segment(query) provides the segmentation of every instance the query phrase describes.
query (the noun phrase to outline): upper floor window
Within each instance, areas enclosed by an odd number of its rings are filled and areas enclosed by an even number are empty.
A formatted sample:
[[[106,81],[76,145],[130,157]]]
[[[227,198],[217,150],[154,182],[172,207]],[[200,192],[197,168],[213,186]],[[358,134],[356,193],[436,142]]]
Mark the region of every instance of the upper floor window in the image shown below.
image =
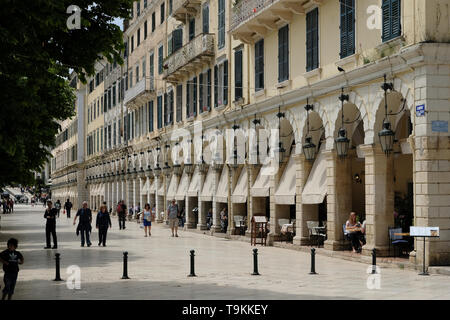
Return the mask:
[[[202,9],[202,17],[203,23],[202,28],[202,32],[206,34],[207,33],[209,33],[209,4],[207,3],[205,3]]]
[[[171,15],[173,10],[173,0],[169,0],[168,4],[169,2],[169,9],[168,7],[169,11],[169,15]]]
[[[214,71],[214,92],[215,108],[223,105],[227,105],[228,101],[228,59],[215,66]]]
[[[163,73],[163,45],[161,45],[158,49],[158,73],[161,74]]]
[[[192,78],[187,81],[186,90],[186,117],[188,118],[195,117],[197,114],[197,97],[198,79],[199,78],[195,77],[193,78]]]
[[[211,110],[211,104],[212,80],[211,78],[212,74],[211,69],[209,69],[205,72],[200,74],[199,77],[199,113],[205,112]]]
[[[157,97],[157,127],[158,129],[162,128],[162,122],[163,116],[162,114],[163,96],[161,95]]]
[[[255,91],[258,91],[264,88],[264,39],[262,39],[255,43]]]
[[[147,37],[148,31],[147,32],[148,27],[147,24],[148,24],[146,20],[144,23],[144,41]]]
[[[156,12],[153,12],[152,15],[152,32],[156,31],[155,30],[156,24]]]
[[[354,54],[355,52],[355,0],[340,0],[340,57],[341,59]]]
[[[137,1],[137,16],[140,16],[140,1]]]
[[[315,69],[319,67],[319,39],[318,12],[318,8],[316,8],[306,14],[306,58],[307,62],[306,67],[306,71],[310,71]]]
[[[137,48],[140,44],[140,38],[141,32],[140,27],[137,31]]]
[[[144,8],[147,8],[147,2],[149,1],[145,0],[144,1]]]
[[[178,122],[182,121],[182,90],[183,86],[182,84],[178,84],[176,88],[176,121]]]
[[[278,82],[282,82],[289,79],[289,26],[287,25],[279,29],[278,36]]]
[[[395,38],[401,35],[401,0],[383,0],[382,7],[382,41],[385,42]]]
[[[162,3],[160,9],[160,24],[162,24],[164,22],[165,18],[165,3]]]
[[[195,18],[192,18],[189,22],[189,41],[191,41],[195,36]]]
[[[225,45],[225,0],[218,0],[218,48],[220,49],[224,47]]]
[[[242,48],[239,48],[239,49],[235,51],[234,57],[234,61],[235,71],[234,69],[235,76],[234,74],[235,80],[235,100],[242,98],[243,94],[243,87],[242,89],[243,83],[243,73],[242,69],[243,65],[243,57],[242,52],[243,54]]]
[[[131,39],[131,52],[135,51],[134,50],[134,36],[132,36]]]
[[[149,124],[149,131],[152,132],[153,132],[154,128],[154,102],[152,99],[148,104],[149,112],[148,110]]]

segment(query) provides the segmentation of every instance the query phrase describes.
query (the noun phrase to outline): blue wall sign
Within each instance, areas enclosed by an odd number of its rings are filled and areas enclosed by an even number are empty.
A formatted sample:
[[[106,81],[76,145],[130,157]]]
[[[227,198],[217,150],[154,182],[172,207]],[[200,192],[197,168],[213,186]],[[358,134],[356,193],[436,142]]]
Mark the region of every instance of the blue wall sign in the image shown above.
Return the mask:
[[[420,105],[416,106],[416,116],[418,117],[425,116],[425,104]]]
[[[432,132],[448,132],[448,121],[432,121]]]

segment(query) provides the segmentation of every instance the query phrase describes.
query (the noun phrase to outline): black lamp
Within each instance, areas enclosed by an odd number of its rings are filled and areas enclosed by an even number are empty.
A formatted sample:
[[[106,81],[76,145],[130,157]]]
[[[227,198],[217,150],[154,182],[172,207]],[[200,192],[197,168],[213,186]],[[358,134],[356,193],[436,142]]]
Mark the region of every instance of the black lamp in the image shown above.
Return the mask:
[[[315,106],[309,104],[309,99],[307,99],[307,104],[305,107],[305,109],[307,113],[307,132],[305,140],[305,142],[303,145],[303,152],[306,160],[309,161],[313,161],[315,158],[316,150],[316,146],[312,141],[312,137],[308,135],[310,130],[309,121],[309,111],[313,110]]]
[[[344,126],[344,101],[348,101],[349,99],[349,95],[345,95],[344,92],[344,88],[342,88],[342,91],[340,97],[339,95],[339,99],[341,102],[341,127],[339,130],[337,138],[335,140],[337,153],[339,158],[343,159],[347,157],[348,153],[349,145],[350,140],[347,137],[347,133]]]
[[[381,88],[383,89],[385,98],[385,117],[383,123],[382,130],[378,134],[382,150],[387,156],[393,151],[394,138],[395,134],[391,129],[391,123],[389,122],[387,108],[387,90],[393,91],[393,83],[386,83],[386,75],[384,75],[384,82]]]

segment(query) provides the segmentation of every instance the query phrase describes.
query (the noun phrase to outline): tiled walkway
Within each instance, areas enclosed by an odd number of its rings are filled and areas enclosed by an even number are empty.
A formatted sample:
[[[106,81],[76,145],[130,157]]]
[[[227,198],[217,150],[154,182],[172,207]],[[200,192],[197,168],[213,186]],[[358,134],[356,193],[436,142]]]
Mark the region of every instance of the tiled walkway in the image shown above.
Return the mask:
[[[75,234],[75,226],[63,214],[57,222],[59,250],[43,250],[45,240],[43,208],[17,205],[14,214],[1,215],[0,243],[3,249],[8,238],[13,236],[19,239],[19,250],[25,255],[25,263],[21,269],[14,299],[349,299],[450,299],[450,277],[441,275],[419,276],[416,271],[388,268],[381,268],[381,288],[372,290],[367,287],[369,265],[316,255],[316,269],[318,275],[309,275],[310,265],[310,255],[304,252],[272,247],[259,247],[259,276],[250,276],[253,269],[252,247],[246,242],[236,241],[189,232],[180,232],[180,238],[170,238],[170,230],[160,225],[153,228],[151,237],[145,238],[143,230],[135,223],[127,223],[127,230],[118,230],[117,220],[113,216],[113,229],[109,232],[107,247],[97,247],[98,234],[94,227],[92,237],[94,246],[81,248],[79,240]],[[67,280],[66,267],[77,264],[81,269],[81,290],[69,290],[64,282],[51,281],[55,276],[55,264],[54,255],[58,251],[61,255],[61,277]],[[129,251],[129,280],[121,280],[123,251]],[[192,248],[196,250],[196,278],[189,278],[189,252]]]

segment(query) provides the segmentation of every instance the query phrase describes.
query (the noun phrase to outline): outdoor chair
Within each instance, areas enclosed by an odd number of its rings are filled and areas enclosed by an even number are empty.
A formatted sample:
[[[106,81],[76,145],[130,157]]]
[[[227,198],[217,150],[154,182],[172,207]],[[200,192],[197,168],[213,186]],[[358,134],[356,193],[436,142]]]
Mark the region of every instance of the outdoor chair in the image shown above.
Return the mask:
[[[403,236],[399,235],[394,235],[397,233],[402,233],[402,228],[397,228],[389,227],[388,229],[390,242],[389,240],[389,252],[390,254],[391,245],[393,246],[394,250],[394,257],[396,256],[395,253],[395,248],[398,247],[404,248],[409,246],[409,242],[407,240],[403,239]]]
[[[240,235],[245,235],[245,228],[246,226],[244,216],[236,215],[238,216],[234,216],[234,219],[235,229],[238,229]]]
[[[317,242],[317,243],[318,248],[322,240],[322,244],[323,243],[326,237],[326,232],[320,232],[322,231],[318,229],[319,225],[319,221],[307,221],[307,225],[309,233],[309,238],[312,244],[312,239],[315,238]]]
[[[284,224],[289,224],[289,219],[278,219],[277,222],[280,229],[281,230]],[[284,234],[280,232],[280,237],[280,241],[283,241],[283,238],[287,243],[287,237],[288,239],[287,233],[284,233]]]

